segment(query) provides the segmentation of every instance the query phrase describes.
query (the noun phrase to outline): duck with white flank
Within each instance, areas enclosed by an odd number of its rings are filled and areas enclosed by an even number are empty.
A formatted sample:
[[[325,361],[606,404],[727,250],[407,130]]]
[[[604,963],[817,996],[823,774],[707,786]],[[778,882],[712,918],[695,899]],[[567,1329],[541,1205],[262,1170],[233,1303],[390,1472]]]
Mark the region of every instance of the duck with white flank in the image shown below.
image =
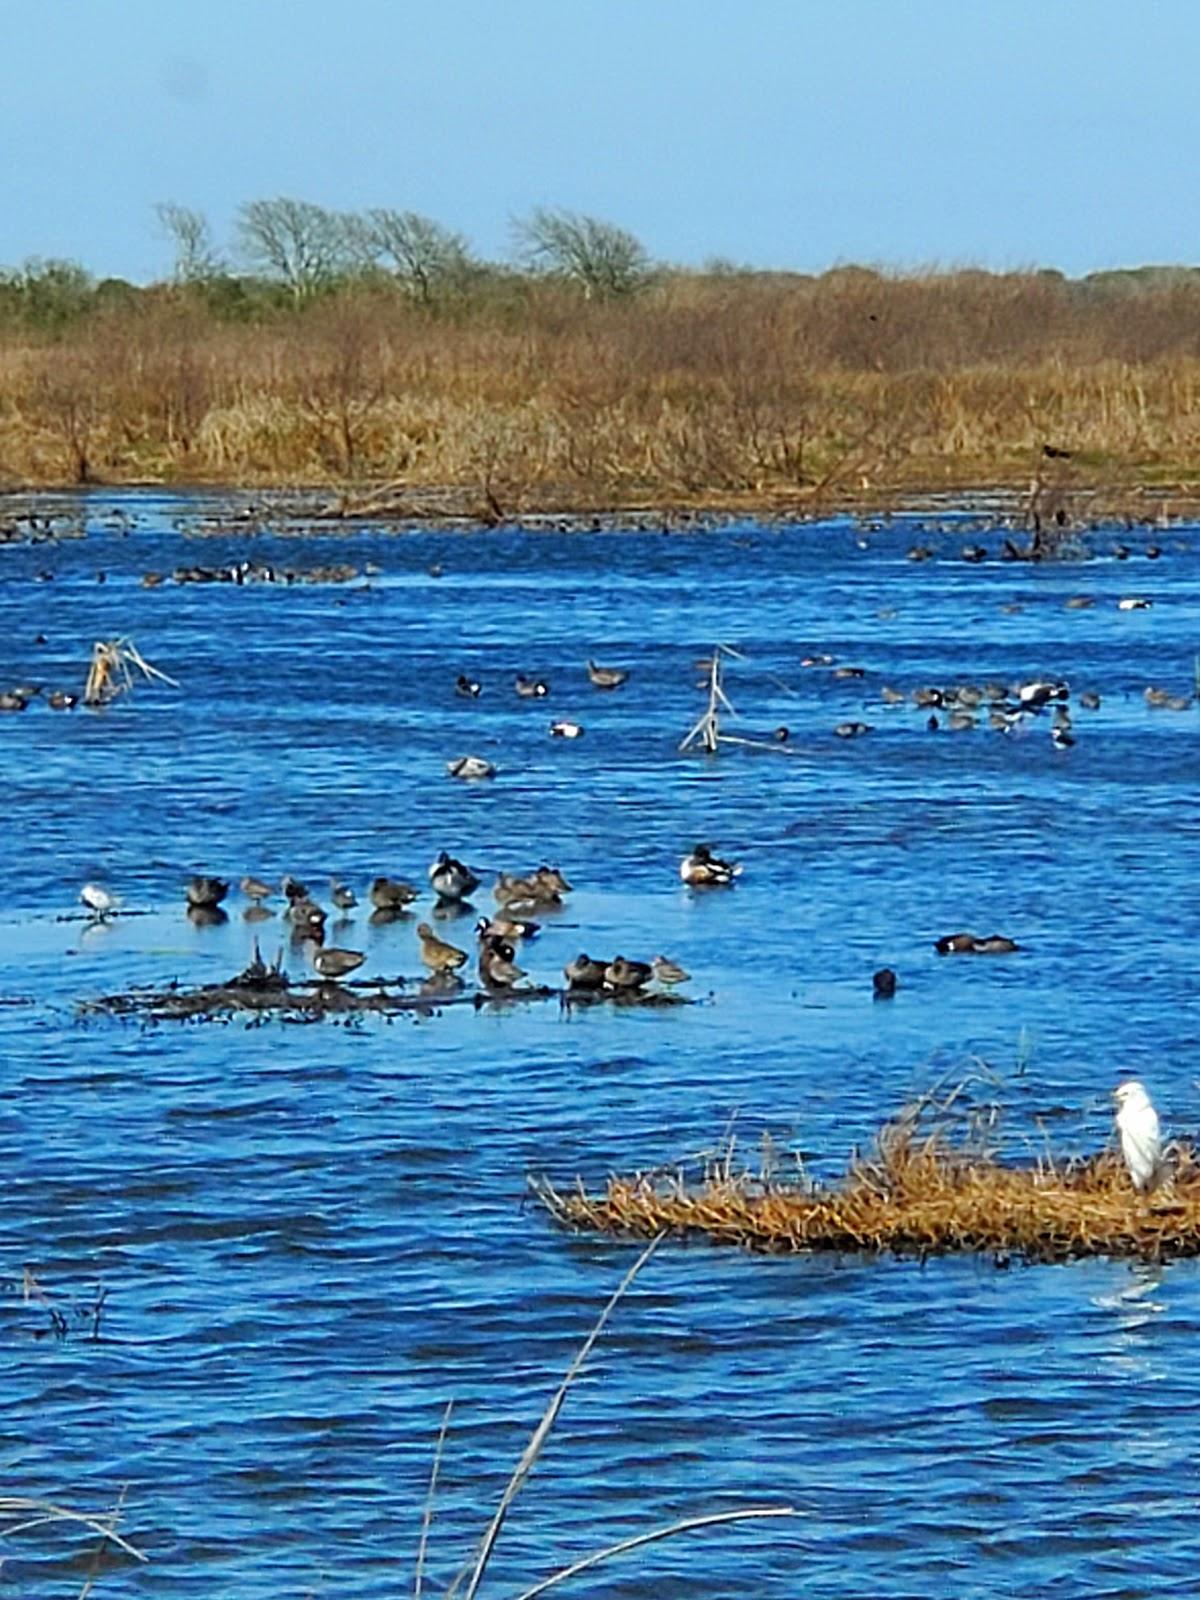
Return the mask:
[[[549,685],[545,680],[528,678],[525,674],[517,674],[514,683],[515,691],[519,697],[528,699],[537,698],[545,698],[549,693]]]
[[[713,855],[710,846],[702,843],[697,845],[691,854],[684,858],[680,867],[680,876],[683,882],[691,886],[713,887],[730,885],[742,870],[740,864],[727,862]]]
[[[569,720],[561,720],[550,723],[550,736],[572,740],[582,737],[585,730],[581,725]]]
[[[455,691],[460,697],[469,698],[478,698],[481,693],[481,684],[477,681],[470,678],[464,674],[460,674],[456,680]]]
[[[346,913],[355,908],[358,902],[355,894],[352,889],[335,878],[330,878],[330,896],[333,906],[341,912]]]
[[[431,885],[438,899],[442,901],[464,901],[479,885],[479,878],[471,869],[443,850],[431,865],[428,873]]]
[[[485,987],[496,989],[511,989],[526,973],[516,965],[513,945],[496,935],[484,931],[480,937],[478,962],[479,976]]]
[[[446,770],[451,777],[464,780],[484,779],[494,777],[496,770],[495,766],[483,757],[468,755],[449,761],[446,765]]]

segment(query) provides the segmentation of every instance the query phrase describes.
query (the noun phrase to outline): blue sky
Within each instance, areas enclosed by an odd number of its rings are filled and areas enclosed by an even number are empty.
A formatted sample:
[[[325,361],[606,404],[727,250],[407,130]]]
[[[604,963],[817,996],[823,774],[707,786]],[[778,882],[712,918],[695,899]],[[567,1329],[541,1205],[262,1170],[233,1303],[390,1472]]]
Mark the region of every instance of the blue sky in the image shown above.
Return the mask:
[[[98,272],[143,280],[167,273],[170,252],[155,229],[153,202],[169,199],[204,211],[223,240],[239,201],[285,194],[348,210],[383,204],[424,212],[466,233],[484,256],[507,254],[511,219],[538,204],[566,205],[628,226],[657,258],[698,264],[710,257],[810,271],[849,261],[894,265],[1056,266],[1073,274],[1111,265],[1200,260],[1200,3],[1190,0],[554,0],[0,0],[5,72],[0,109],[0,264],[36,255],[73,257]]]

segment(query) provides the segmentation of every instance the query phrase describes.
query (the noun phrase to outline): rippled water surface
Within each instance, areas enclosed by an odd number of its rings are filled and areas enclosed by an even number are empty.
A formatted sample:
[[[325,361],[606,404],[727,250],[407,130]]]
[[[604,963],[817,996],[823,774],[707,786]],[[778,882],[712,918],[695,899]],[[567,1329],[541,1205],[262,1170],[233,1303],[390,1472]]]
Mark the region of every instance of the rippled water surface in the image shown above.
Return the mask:
[[[1092,561],[1041,568],[957,559],[967,531],[921,524],[618,534],[351,530],[223,535],[215,502],[147,493],[89,498],[84,540],[0,546],[0,681],[76,686],[93,639],[128,634],[181,688],[145,687],[103,714],[31,709],[0,718],[6,826],[0,834],[1,1490],[102,1510],[126,1490],[124,1527],[151,1563],[105,1569],[96,1596],[373,1599],[407,1593],[442,1407],[454,1399],[426,1583],[440,1594],[486,1519],[543,1404],[633,1253],[628,1245],[563,1235],[524,1200],[527,1173],[591,1181],[714,1146],[731,1125],[752,1151],[765,1135],[827,1177],[913,1088],[988,1065],[1014,1134],[1084,1150],[1106,1141],[1117,1075],[1143,1075],[1174,1132],[1196,1126],[1198,714],[1148,710],[1146,683],[1191,691],[1200,630],[1196,529],[1169,529],[1158,562],[1096,534]],[[667,1244],[617,1311],[501,1538],[483,1593],[509,1596],[594,1547],[685,1515],[790,1502],[803,1519],[688,1535],[576,1580],[563,1594],[619,1596],[1144,1596],[1188,1593],[1200,1560],[1195,1465],[1200,1449],[1199,1278],[1191,1264],[1156,1272],[1105,1262],[999,1271],[988,1261],[775,1260]],[[244,965],[253,935],[235,893],[226,925],[196,929],[182,914],[182,883],[193,871],[344,876],[361,892],[379,871],[417,878],[443,846],[488,871],[559,861],[577,889],[521,960],[547,983],[579,949],[682,961],[699,1004],[668,1011],[562,1010],[554,1003],[341,1026],[139,1025],[76,1020],[77,1001],[139,983],[213,981]],[[883,705],[879,688],[1037,674],[1101,692],[1101,710],[1075,713],[1076,746],[1054,750],[1044,717],[1025,734],[926,732],[925,713]],[[790,727],[789,756],[729,747],[715,760],[675,752],[702,707],[695,663],[719,639],[740,649],[727,683],[744,735]],[[249,558],[281,567],[344,561],[378,570],[350,585],[141,585],[142,573]],[[0,1594],[76,1595],[87,1567],[81,1544],[34,1529],[8,1541]],[[379,973],[419,972],[412,922],[373,928],[360,916],[336,934]],[[746,864],[733,892],[695,896],[678,882],[679,856],[701,838]],[[1007,960],[939,960],[932,941],[961,927],[1009,934],[1027,948]],[[95,929],[65,918],[84,879],[100,878],[140,914]],[[443,762],[470,750],[496,762],[491,783],[455,784]],[[632,670],[615,694],[589,687],[587,655]],[[870,973],[886,962],[901,976],[893,1004],[872,1004]],[[518,701],[510,684],[519,670],[551,681],[547,702]],[[850,681],[800,663],[819,651],[866,670]],[[586,725],[574,744],[547,736],[559,715]],[[454,696],[460,670],[484,682],[478,703]],[[874,725],[859,741],[831,735],[849,717]],[[918,538],[940,555],[918,566],[904,556]],[[27,1268],[49,1303],[22,1297]]]

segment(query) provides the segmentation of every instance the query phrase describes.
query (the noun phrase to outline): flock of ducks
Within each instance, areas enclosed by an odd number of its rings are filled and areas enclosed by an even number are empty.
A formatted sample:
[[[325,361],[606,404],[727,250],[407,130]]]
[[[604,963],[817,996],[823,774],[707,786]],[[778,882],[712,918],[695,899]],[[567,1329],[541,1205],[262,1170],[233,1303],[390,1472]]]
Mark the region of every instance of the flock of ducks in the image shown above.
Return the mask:
[[[495,776],[496,767],[485,758],[475,755],[467,755],[453,759],[445,765],[450,777],[466,780],[486,779]],[[590,658],[586,662],[587,677],[594,688],[606,691],[617,689],[627,681],[630,674],[626,668],[600,665]],[[516,697],[527,700],[544,699],[550,695],[551,687],[548,679],[518,673],[512,682]],[[586,730],[581,724],[570,719],[558,719],[551,722],[549,732],[552,737],[573,740],[582,736]],[[460,698],[479,699],[483,692],[483,683],[461,672],[455,681],[455,692]]]
[[[55,711],[73,710],[79,703],[80,695],[60,689],[46,691],[41,683],[22,683],[0,693],[0,712],[16,713],[25,711],[33,701],[41,699],[48,708]]]
[[[490,992],[512,991],[529,974],[517,964],[516,946],[537,936],[542,923],[534,919],[560,908],[573,886],[558,867],[544,864],[527,873],[500,872],[492,889],[497,912],[477,919],[475,958],[480,984]],[[336,983],[362,967],[366,953],[324,942],[328,913],[299,879],[287,873],[278,885],[251,874],[241,878],[238,889],[249,903],[244,918],[252,922],[275,915],[266,902],[281,896],[286,903],[282,915],[291,925],[294,942],[307,951],[313,970],[323,980]],[[635,998],[654,984],[668,990],[689,982],[690,974],[679,964],[660,953],[647,962],[624,957],[594,958],[583,952],[563,966],[568,995]],[[435,900],[434,917],[459,917],[470,911],[469,897],[481,886],[478,873],[444,850],[428,867],[428,882]],[[436,985],[457,986],[472,953],[440,936],[424,919],[415,928],[421,962]],[[372,922],[391,922],[404,918],[423,892],[412,882],[378,875],[367,891]],[[222,906],[232,887],[230,880],[198,873],[184,885],[188,918],[203,925],[228,919]],[[740,866],[719,860],[707,845],[700,845],[681,863],[680,874],[685,883],[708,887],[729,884],[740,872]],[[98,923],[117,915],[122,903],[117,894],[91,881],[81,888],[79,899]],[[359,903],[353,887],[331,877],[328,898],[346,924]]]

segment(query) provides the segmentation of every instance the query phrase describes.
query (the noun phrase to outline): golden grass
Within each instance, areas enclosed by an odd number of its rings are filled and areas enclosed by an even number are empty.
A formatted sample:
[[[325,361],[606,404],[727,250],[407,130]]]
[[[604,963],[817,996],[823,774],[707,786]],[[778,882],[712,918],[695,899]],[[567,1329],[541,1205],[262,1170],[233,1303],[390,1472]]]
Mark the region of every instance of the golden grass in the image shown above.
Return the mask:
[[[531,510],[703,504],[801,511],[896,490],[1027,484],[1046,442],[1075,453],[1065,472],[1073,484],[1126,490],[1151,481],[1192,486],[1200,472],[1200,291],[1145,290],[1126,300],[1030,275],[942,274],[915,280],[836,272],[817,279],[672,277],[631,303],[584,303],[547,284],[436,315],[396,295],[349,289],[309,308],[243,324],[222,321],[181,291],[146,291],[136,305],[94,313],[57,336],[0,326],[0,482],[175,481],[398,486],[400,491],[457,488],[491,516]]]
[[[1110,1150],[1085,1159],[1046,1157],[1032,1164],[1008,1164],[973,1140],[955,1142],[942,1127],[922,1133],[919,1118],[908,1112],[881,1129],[869,1154],[854,1157],[842,1181],[827,1189],[732,1169],[727,1161],[711,1164],[695,1184],[678,1174],[610,1178],[603,1192],[589,1195],[582,1186],[564,1192],[541,1180],[534,1190],[556,1220],[569,1227],[634,1237],[703,1236],[713,1243],[771,1252],[889,1252],[910,1257],[966,1251],[1045,1262],[1100,1255],[1162,1259],[1200,1254],[1200,1161],[1190,1143],[1171,1146],[1172,1175],[1150,1196],[1136,1195],[1120,1158]]]

